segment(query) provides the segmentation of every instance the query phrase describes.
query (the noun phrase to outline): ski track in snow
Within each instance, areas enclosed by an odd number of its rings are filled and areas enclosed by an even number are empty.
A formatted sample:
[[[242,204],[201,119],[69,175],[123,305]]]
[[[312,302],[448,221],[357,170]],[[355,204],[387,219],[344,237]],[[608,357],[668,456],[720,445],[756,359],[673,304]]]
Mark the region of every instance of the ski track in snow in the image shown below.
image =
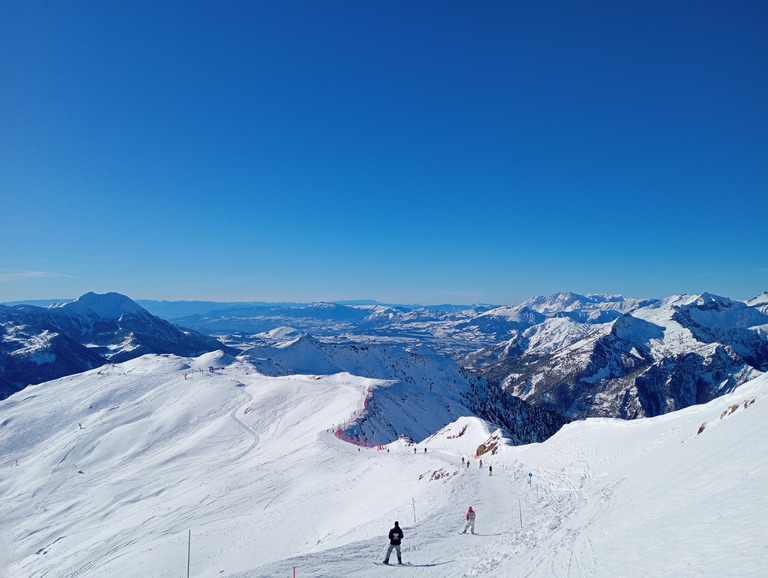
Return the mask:
[[[266,577],[290,576],[295,566],[298,577],[387,576],[400,570],[419,577],[535,576],[540,577],[719,575],[757,576],[768,563],[768,553],[760,537],[768,534],[768,512],[760,493],[768,484],[762,408],[767,399],[722,418],[722,409],[768,387],[768,377],[756,388],[684,412],[633,423],[597,419],[570,425],[546,443],[503,448],[500,454],[483,456],[484,470],[473,460],[469,469],[460,462],[491,435],[482,419],[462,418],[451,435],[436,432],[413,449],[398,441],[389,445],[390,452],[353,446],[334,437],[334,426],[356,411],[374,380],[347,375],[267,377],[256,374],[245,364],[235,364],[211,374],[168,370],[177,358],[148,357],[125,364],[115,375],[81,374],[30,389],[34,394],[1,403],[0,469],[11,474],[0,479],[0,513],[9,537],[0,539],[0,574],[5,578],[182,576],[186,570],[187,536],[192,533],[191,576]],[[396,518],[404,529],[403,559],[414,565],[398,570],[371,564],[384,558],[387,532]],[[476,536],[460,534],[469,505],[477,511]],[[731,439],[754,449],[755,453],[741,458]],[[695,433],[701,421],[710,424],[701,436]]]

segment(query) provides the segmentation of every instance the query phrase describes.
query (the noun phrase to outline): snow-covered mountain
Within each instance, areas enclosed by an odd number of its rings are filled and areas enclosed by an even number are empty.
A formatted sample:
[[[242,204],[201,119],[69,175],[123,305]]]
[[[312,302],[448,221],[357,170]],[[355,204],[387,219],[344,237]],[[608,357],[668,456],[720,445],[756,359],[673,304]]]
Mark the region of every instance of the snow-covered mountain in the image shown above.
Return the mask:
[[[28,385],[91,369],[109,362],[113,363],[135,358],[147,353],[164,353],[190,356],[220,349],[236,353],[215,339],[193,330],[186,329],[154,316],[127,297],[116,293],[100,294],[89,293],[72,302],[55,304],[45,308],[28,305],[0,306],[0,399]]]
[[[563,292],[548,296],[539,296],[528,300],[516,306],[509,306],[494,308],[484,316],[503,317],[523,322],[523,326],[527,327],[553,317],[565,317],[581,322],[601,323],[613,320],[623,314],[655,302],[657,300],[640,300],[614,295],[602,295],[596,294],[582,295],[570,292]]]
[[[378,443],[389,442],[404,434],[420,439],[462,416],[471,415],[482,417],[503,427],[506,435],[516,443],[531,443],[543,441],[552,435],[567,421],[560,414],[532,406],[460,367],[456,361],[423,345],[411,346],[322,342],[308,335],[301,335],[278,329],[269,335],[275,341],[280,335],[285,340],[250,348],[239,357],[249,361],[260,374],[273,376],[302,375],[329,375],[343,373],[386,381],[390,385],[371,396],[364,416],[349,425],[347,434],[366,441]],[[403,432],[391,424],[402,422],[404,416],[422,416],[411,420],[413,431]]]
[[[746,301],[746,304],[751,307],[755,307],[764,313],[768,313],[768,292],[763,292],[762,294],[750,300]]]
[[[612,295],[583,295],[567,292],[533,298],[515,306],[485,307],[443,310],[374,304],[358,305],[310,305],[281,304],[269,310],[247,307],[241,316],[230,309],[220,318],[213,312],[196,321],[209,328],[242,326],[268,331],[283,323],[329,342],[350,340],[373,343],[427,344],[440,353],[448,354],[495,385],[534,404],[574,418],[596,415],[630,418],[661,413],[709,400],[767,369],[765,321],[768,292],[745,303],[707,294],[673,296],[663,300],[641,300]],[[242,333],[232,343],[258,343],[258,335]]]
[[[448,355],[491,382],[489,399],[502,408],[517,403],[508,393],[571,418],[598,415],[629,418],[662,413],[711,399],[766,369],[766,313],[768,293],[744,303],[710,295],[675,296],[662,300],[641,300],[608,295],[580,295],[571,292],[533,298],[517,306],[436,308],[368,303],[320,303],[308,304],[141,302],[172,317],[173,322],[193,327],[227,344],[230,353],[257,347],[276,347],[287,334],[294,337],[311,335],[331,351],[331,345],[357,346],[356,357],[370,356],[363,347],[378,345],[410,349],[424,344],[440,354]],[[46,327],[27,335],[17,327],[12,329],[23,338],[11,351],[28,354],[40,361],[48,350],[39,344],[51,343],[63,352],[55,358],[72,360],[69,367],[56,367],[57,373],[46,372],[53,366],[28,363],[22,368],[35,376],[31,383],[91,367],[107,358],[121,359],[145,352],[173,352],[187,355],[195,352],[135,339],[135,335],[163,334],[164,328],[126,332],[124,327],[106,326],[100,321],[117,305],[106,302],[84,316],[82,299],[44,311],[71,310],[71,321],[65,314],[59,323],[66,331]],[[267,354],[258,362],[263,372],[279,374],[286,368],[270,367]],[[133,320],[143,315],[131,301],[124,313]],[[210,343],[196,352],[224,347],[219,343]],[[82,331],[95,336],[83,341]],[[299,357],[300,344],[291,349]],[[486,411],[495,411],[490,401]],[[302,372],[300,365],[290,371]]]
[[[470,355],[465,362],[479,374],[520,398],[575,418],[591,416],[610,416],[628,418],[657,415],[714,399],[768,370],[768,315],[757,305],[704,294],[699,296],[681,295],[650,303],[624,313],[607,323],[582,323],[571,316],[550,318],[519,333],[510,340]]]
[[[332,433],[351,416],[365,417],[377,397],[387,418],[396,431],[417,433],[432,416],[416,403],[407,411],[393,405],[404,395],[414,398],[429,382],[418,378],[413,384],[346,374],[264,376],[250,362],[215,351],[196,358],[150,355],[33,386],[0,402],[0,510],[0,572],[4,577],[159,578],[187,575],[239,578],[286,576],[310,577],[351,576],[385,577],[401,570],[373,565],[384,557],[387,532],[396,519],[404,529],[403,571],[427,578],[507,576],[545,577],[762,576],[767,565],[768,505],[763,498],[768,482],[768,438],[763,433],[768,414],[768,376],[764,375],[711,402],[666,415],[633,421],[594,419],[570,423],[546,442],[514,447],[484,420],[465,414],[412,445],[402,438],[376,449],[347,444]],[[477,510],[477,535],[461,535],[468,506]],[[399,385],[397,395],[383,395]]]

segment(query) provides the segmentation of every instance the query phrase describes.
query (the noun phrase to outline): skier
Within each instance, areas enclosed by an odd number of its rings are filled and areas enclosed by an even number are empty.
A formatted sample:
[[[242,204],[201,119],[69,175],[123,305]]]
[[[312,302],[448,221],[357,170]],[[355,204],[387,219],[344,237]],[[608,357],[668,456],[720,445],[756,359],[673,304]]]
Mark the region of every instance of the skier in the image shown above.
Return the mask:
[[[483,465],[482,459],[480,459],[479,462],[479,468],[482,469]]]
[[[463,455],[461,459],[462,465],[463,466],[465,462]]]
[[[389,564],[389,560],[392,550],[395,548],[398,560],[398,564],[402,564],[401,553],[401,541],[404,535],[403,532],[399,526],[399,522],[395,521],[394,526],[389,532],[388,536],[390,541],[386,555],[383,561],[384,564]]]
[[[470,506],[467,512],[466,517],[466,522],[464,530],[462,533],[466,533],[466,530],[471,527],[471,533],[474,534],[475,532],[475,524],[476,514],[472,507]]]
[[[489,476],[492,476],[492,467],[493,466],[489,465]]]

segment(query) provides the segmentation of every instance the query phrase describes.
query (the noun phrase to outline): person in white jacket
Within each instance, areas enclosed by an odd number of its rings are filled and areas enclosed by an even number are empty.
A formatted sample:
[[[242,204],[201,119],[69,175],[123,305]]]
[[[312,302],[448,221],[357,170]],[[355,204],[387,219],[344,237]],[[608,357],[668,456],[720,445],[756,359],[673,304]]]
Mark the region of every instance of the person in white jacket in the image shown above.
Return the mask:
[[[466,517],[466,522],[464,530],[462,533],[466,533],[467,529],[471,528],[471,533],[474,534],[475,532],[475,526],[476,514],[472,507],[470,506],[467,512]]]

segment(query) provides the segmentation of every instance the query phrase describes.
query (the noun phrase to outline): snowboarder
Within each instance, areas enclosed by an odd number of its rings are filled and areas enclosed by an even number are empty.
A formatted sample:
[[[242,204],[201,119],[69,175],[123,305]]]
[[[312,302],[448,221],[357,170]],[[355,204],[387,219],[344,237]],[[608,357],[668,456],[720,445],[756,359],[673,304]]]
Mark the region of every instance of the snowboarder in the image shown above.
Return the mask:
[[[489,465],[489,476],[492,476],[492,467],[493,466]]]
[[[475,524],[476,514],[472,507],[470,506],[467,512],[466,517],[466,522],[464,530],[462,533],[466,533],[467,529],[471,527],[471,533],[474,534],[475,532]]]
[[[394,526],[389,532],[388,536],[390,541],[386,555],[383,561],[384,564],[389,564],[389,560],[392,550],[395,548],[398,560],[398,564],[402,564],[401,553],[401,541],[404,535],[403,532],[399,526],[399,522],[395,521]]]

